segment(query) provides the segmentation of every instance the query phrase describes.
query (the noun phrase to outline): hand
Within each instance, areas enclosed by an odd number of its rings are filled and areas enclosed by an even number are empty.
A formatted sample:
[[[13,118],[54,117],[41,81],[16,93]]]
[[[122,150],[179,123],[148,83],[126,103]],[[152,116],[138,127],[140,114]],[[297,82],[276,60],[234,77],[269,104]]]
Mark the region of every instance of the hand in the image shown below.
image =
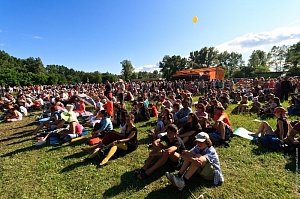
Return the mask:
[[[119,143],[119,141],[117,140],[115,141],[113,141],[113,145],[115,145]]]

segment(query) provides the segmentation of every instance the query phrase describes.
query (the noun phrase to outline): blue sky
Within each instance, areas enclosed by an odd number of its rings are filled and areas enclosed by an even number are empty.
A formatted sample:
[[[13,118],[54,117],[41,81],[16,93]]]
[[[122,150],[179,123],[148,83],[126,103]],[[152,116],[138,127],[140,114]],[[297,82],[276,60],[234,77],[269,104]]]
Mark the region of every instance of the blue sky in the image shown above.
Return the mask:
[[[29,57],[41,58],[45,66],[50,64],[63,65],[67,67],[88,72],[99,71],[120,74],[121,70],[120,62],[126,59],[131,61],[136,71],[152,71],[157,68],[157,64],[166,55],[173,55],[188,56],[191,51],[199,50],[204,47],[215,47],[221,52],[225,50],[242,53],[246,62],[251,51],[260,49],[268,52],[273,45],[277,46],[294,44],[300,41],[300,0],[294,0],[185,0],[116,0],[112,1],[94,0],[0,0],[0,49],[15,57],[25,59]],[[197,24],[192,21],[193,15],[198,17]]]

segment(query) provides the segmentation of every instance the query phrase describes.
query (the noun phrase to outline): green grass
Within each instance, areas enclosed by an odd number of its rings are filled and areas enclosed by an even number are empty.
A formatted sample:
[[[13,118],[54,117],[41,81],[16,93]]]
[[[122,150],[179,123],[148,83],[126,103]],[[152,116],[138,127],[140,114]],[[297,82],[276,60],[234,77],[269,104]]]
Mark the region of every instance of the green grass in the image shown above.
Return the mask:
[[[80,149],[86,146],[86,138],[73,143],[68,143],[58,146],[47,145],[40,147],[33,146],[35,139],[30,134],[36,126],[35,117],[24,117],[23,121],[12,123],[0,123],[1,134],[0,151],[1,160],[0,165],[0,198],[103,198],[192,198],[190,191],[196,196],[204,193],[204,198],[297,198],[295,174],[296,164],[295,156],[267,151],[260,146],[238,137],[233,137],[229,148],[217,148],[225,181],[222,186],[214,187],[212,182],[203,180],[196,176],[192,177],[184,190],[180,192],[170,184],[164,175],[165,171],[175,172],[171,167],[167,166],[160,169],[149,178],[143,181],[138,180],[133,176],[133,171],[142,166],[149,153],[146,145],[152,141],[147,137],[146,131],[155,125],[155,119],[148,122],[136,124],[139,132],[138,137],[141,144],[136,151],[128,154],[120,153],[118,158],[111,159],[108,166],[97,170],[95,166],[99,163],[97,159],[87,162],[83,161],[86,156]],[[255,132],[260,123],[252,121],[258,117],[251,115],[229,115],[234,129],[242,126]],[[229,113],[235,107],[232,104],[226,112]],[[275,119],[268,120],[275,128]]]

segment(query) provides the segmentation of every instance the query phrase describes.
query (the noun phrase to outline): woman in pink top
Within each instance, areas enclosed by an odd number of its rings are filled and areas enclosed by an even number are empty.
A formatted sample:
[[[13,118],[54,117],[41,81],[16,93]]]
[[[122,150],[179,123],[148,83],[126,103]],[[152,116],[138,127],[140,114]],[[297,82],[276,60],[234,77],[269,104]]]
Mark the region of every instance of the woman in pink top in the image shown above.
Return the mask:
[[[83,99],[82,98],[79,102],[79,108],[76,110],[73,111],[77,114],[75,115],[79,115],[85,112],[85,107],[86,107],[85,103]]]

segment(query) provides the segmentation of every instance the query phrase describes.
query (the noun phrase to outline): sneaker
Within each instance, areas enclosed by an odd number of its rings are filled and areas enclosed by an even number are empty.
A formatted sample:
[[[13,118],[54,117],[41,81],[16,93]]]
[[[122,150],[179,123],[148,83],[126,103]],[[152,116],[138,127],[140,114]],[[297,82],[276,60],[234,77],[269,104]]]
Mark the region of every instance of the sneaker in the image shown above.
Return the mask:
[[[175,177],[175,175],[168,172],[166,172],[165,175],[167,178],[172,184],[172,185],[176,186],[174,181]]]
[[[185,186],[185,182],[183,178],[182,177],[180,178],[177,176],[175,176],[174,181],[175,186],[177,187],[180,192]]]

